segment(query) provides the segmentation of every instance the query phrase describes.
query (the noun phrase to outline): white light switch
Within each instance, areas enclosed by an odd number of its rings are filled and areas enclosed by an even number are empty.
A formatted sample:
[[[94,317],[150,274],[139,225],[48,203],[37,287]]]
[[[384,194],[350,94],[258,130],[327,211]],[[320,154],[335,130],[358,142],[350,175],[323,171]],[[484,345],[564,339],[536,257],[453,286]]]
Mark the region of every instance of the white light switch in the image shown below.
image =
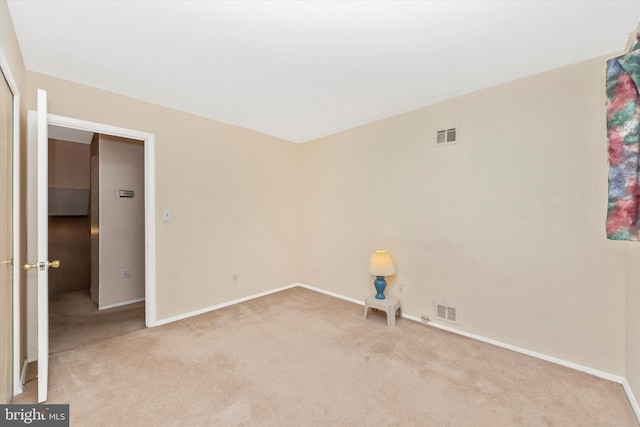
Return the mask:
[[[166,221],[170,221],[171,219],[171,211],[172,210],[164,208],[166,209],[163,209],[163,220]]]

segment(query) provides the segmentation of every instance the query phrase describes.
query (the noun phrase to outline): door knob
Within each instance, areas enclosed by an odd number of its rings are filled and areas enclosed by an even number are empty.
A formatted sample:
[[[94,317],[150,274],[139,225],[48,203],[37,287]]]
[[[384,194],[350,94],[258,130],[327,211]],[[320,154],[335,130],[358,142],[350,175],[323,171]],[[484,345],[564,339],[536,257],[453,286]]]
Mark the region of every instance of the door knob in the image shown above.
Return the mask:
[[[13,258],[9,258],[11,259],[0,262],[3,264],[13,265]]]
[[[59,268],[60,266],[60,262],[59,260],[55,260],[53,261],[49,261],[45,263],[33,263],[28,263],[23,266],[23,269],[26,271],[39,268],[39,269],[44,270],[45,268],[45,264],[47,268]]]

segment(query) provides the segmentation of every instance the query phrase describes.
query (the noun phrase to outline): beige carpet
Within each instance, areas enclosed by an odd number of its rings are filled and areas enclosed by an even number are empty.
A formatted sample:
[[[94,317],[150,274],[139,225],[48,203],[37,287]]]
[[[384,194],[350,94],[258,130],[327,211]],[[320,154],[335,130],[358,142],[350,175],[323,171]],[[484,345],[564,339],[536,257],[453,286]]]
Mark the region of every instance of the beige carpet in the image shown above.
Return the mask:
[[[145,304],[141,302],[99,311],[96,304],[90,298],[89,291],[74,291],[50,297],[49,310],[50,327],[49,332],[50,338],[49,342],[51,354],[77,347],[77,346],[124,334],[136,330],[145,328]]]
[[[634,416],[621,385],[400,318],[395,328],[387,327],[383,313],[374,313],[364,320],[361,306],[301,288],[296,288],[160,327],[136,331],[51,355],[49,403],[70,403],[71,426],[475,426],[637,426]],[[14,403],[34,402],[37,383],[33,381]]]

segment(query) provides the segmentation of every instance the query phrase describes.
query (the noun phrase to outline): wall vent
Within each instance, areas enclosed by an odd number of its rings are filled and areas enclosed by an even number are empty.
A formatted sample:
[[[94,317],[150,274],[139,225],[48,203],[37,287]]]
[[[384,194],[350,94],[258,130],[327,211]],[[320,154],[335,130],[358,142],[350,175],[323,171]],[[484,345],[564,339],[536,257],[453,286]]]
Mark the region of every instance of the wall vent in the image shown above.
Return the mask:
[[[454,323],[458,323],[458,313],[456,308],[448,306],[447,304],[440,302],[435,303],[436,318],[442,320]]]
[[[458,133],[457,128],[453,127],[452,128],[442,129],[436,131],[436,145],[443,145],[456,143],[458,140]]]

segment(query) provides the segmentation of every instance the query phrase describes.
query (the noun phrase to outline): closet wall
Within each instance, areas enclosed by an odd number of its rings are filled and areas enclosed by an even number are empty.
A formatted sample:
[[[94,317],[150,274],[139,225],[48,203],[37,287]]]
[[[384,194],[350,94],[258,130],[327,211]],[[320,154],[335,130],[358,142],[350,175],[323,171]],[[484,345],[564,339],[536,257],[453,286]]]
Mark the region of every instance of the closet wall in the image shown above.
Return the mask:
[[[142,142],[112,136],[95,134],[91,146],[91,230],[91,298],[103,309],[139,301],[145,299],[145,242],[144,147]],[[131,192],[128,196],[121,192]]]

